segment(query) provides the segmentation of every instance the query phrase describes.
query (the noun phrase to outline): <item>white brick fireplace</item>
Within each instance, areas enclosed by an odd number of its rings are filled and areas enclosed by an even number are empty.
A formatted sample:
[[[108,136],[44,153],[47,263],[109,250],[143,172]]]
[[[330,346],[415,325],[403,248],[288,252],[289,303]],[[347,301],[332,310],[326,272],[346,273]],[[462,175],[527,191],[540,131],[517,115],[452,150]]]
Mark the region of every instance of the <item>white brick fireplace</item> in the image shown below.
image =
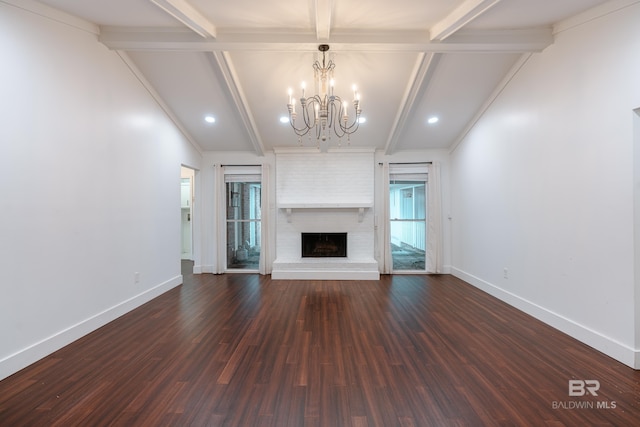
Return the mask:
[[[355,280],[379,280],[378,264],[374,257],[374,152],[369,150],[331,151],[324,153],[316,151],[276,150],[276,198],[277,202],[276,255],[272,271],[272,279]],[[301,232],[324,233],[347,233],[347,257],[302,257]]]

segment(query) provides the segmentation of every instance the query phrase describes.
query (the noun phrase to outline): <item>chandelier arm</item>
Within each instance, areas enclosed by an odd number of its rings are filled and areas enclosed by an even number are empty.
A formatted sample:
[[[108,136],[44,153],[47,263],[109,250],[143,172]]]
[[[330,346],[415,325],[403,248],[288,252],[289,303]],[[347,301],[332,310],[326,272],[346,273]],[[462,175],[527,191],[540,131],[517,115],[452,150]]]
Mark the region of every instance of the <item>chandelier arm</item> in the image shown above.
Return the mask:
[[[305,111],[307,120],[306,119],[305,124],[308,128],[312,128],[317,126],[319,121],[316,112],[316,105],[318,106],[317,108],[320,109],[322,103],[320,98],[317,94],[315,96],[307,98],[307,110]]]
[[[355,112],[355,117],[352,123],[348,125],[343,119],[344,116],[347,112],[344,107],[342,100],[338,96],[334,96],[339,105],[338,116],[334,125],[335,126],[334,130],[337,136],[340,137],[354,133],[358,130],[359,126],[359,121],[360,113],[357,109]]]
[[[349,134],[353,133],[358,130],[359,124],[359,114],[356,114],[356,116],[351,124],[347,125],[347,123],[342,123],[341,121],[340,126],[341,128],[344,132]]]
[[[316,126],[315,114],[314,109],[314,104],[317,103],[317,96],[305,99],[303,104],[301,101],[301,114],[303,123],[302,127],[295,127],[295,118],[290,113],[290,122],[291,126],[294,130],[297,136],[303,136],[307,134],[312,128]],[[308,112],[311,111],[311,114]]]
[[[295,124],[295,118],[290,114],[289,122],[296,135],[301,136],[303,136],[307,134],[310,128],[307,126],[297,128]],[[302,113],[303,117],[304,117],[304,112]]]
[[[335,98],[336,97],[332,96],[328,98],[327,99],[327,114],[328,112],[327,120],[327,124],[328,128],[332,128],[333,127],[335,122],[334,123],[336,113],[335,112],[336,107],[335,104]]]
[[[307,129],[307,132],[312,126],[311,121],[309,116],[309,108],[313,109],[312,100],[312,98],[307,98],[309,99],[305,100],[305,104],[302,108],[302,113],[304,125]]]
[[[343,114],[343,107],[339,97],[335,96],[331,104],[331,122],[330,127],[332,127],[335,134],[338,138],[342,138],[345,134],[342,130],[341,121]]]

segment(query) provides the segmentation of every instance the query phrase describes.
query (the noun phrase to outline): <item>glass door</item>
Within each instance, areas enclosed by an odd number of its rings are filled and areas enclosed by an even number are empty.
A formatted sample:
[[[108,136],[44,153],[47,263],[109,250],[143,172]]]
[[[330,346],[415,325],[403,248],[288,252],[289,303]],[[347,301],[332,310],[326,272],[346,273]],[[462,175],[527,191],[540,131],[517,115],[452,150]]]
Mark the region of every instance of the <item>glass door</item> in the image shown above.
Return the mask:
[[[258,270],[261,246],[261,187],[260,176],[234,175],[225,175],[226,205],[227,213],[226,217],[227,269]]]
[[[392,177],[389,188],[390,188],[389,200],[390,204],[390,240],[393,265],[393,271],[412,271],[425,272],[426,248],[426,175],[423,177],[414,175],[405,177],[399,176]]]

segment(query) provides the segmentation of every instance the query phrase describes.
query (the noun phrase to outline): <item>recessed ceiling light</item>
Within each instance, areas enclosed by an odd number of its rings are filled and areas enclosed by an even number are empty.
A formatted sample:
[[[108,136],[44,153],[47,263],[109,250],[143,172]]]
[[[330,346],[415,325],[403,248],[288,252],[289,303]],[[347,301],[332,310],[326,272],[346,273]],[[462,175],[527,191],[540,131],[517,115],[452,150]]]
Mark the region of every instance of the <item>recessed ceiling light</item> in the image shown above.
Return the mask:
[[[215,117],[208,115],[207,117],[206,115],[204,120],[208,123],[215,123],[216,120]]]
[[[432,117],[430,117],[427,121],[427,123],[432,124],[434,124],[438,122],[439,120],[439,118],[434,116]]]
[[[359,117],[358,122],[361,123],[365,123],[367,121],[366,117]]]
[[[281,123],[289,123],[289,118],[286,116],[281,116],[279,120],[280,120]]]

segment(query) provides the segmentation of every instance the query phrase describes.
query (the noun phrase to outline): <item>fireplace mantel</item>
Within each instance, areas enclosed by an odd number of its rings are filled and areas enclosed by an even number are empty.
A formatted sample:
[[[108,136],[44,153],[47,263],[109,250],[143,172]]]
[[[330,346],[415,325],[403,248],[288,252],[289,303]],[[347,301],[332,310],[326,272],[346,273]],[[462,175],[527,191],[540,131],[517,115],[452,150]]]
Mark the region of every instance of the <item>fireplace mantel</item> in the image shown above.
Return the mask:
[[[362,222],[365,209],[372,208],[374,204],[365,202],[361,203],[355,202],[349,202],[347,203],[279,203],[279,208],[285,210],[287,217],[287,222],[291,223],[291,218],[293,210],[312,210],[331,209],[358,210],[358,222]]]

